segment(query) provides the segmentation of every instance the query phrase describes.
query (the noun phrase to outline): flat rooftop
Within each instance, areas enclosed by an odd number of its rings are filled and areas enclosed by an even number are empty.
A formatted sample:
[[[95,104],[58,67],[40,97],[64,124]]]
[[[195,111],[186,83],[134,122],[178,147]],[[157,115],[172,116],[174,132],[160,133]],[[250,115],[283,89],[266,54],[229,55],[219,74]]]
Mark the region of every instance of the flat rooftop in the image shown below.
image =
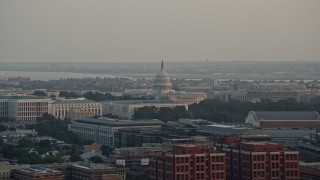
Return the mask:
[[[60,100],[53,103],[56,104],[79,104],[94,103],[100,103],[95,101],[84,99],[86,100],[71,99],[73,100]]]
[[[126,105],[143,104],[178,104],[172,101],[164,100],[119,100],[117,101],[105,101],[102,103],[109,104],[119,104]]]
[[[246,126],[232,125],[217,124],[211,124],[206,126],[211,127],[224,128],[229,129],[253,129],[250,127]]]
[[[98,125],[107,126],[128,126],[145,125],[143,126],[152,125],[159,125],[163,124],[163,122],[159,120],[155,119],[149,120],[150,119],[144,120],[119,120],[107,118],[100,117],[102,118],[97,119],[93,118],[86,118],[75,121],[75,123],[82,123]]]
[[[314,111],[252,111],[248,113],[252,113],[254,117],[258,120],[288,120],[292,121],[311,120],[315,120],[319,121],[320,119],[320,117],[318,113]]]
[[[9,96],[0,96],[0,99],[11,99],[15,100],[22,99],[51,99],[45,96],[30,96],[32,95],[24,96],[11,96],[7,95]]]
[[[104,169],[113,169],[115,168],[105,165],[101,164],[89,163],[80,163],[78,164],[73,164],[72,166],[80,168],[89,170]]]
[[[40,167],[34,167],[30,168],[24,168],[19,170],[27,173],[35,174],[38,173],[49,173],[54,172],[54,173],[58,172],[62,172],[60,171],[48,168]]]

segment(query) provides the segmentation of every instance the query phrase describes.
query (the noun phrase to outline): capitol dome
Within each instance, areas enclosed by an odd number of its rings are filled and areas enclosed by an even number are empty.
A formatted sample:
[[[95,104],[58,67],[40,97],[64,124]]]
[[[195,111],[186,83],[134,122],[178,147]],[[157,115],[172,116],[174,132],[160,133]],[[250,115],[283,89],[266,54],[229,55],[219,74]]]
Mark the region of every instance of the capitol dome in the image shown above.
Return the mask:
[[[154,81],[153,85],[153,89],[156,90],[160,91],[162,93],[167,93],[171,91],[172,89],[172,85],[171,80],[169,75],[164,69],[163,61],[162,60],[161,68],[160,72],[157,73],[155,78]]]

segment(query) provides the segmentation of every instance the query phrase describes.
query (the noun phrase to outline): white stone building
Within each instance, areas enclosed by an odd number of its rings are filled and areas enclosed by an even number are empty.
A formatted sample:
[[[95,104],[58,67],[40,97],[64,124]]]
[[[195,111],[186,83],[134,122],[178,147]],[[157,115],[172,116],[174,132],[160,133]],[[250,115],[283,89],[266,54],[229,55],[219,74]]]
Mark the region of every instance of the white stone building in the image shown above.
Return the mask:
[[[45,113],[48,113],[49,109],[49,105],[51,101],[51,99],[46,97],[32,96],[0,96],[0,118],[9,119],[20,121],[27,121],[25,122],[35,121]]]
[[[156,91],[160,92],[162,94],[167,94],[175,91],[173,90],[172,89],[172,85],[170,77],[168,73],[164,70],[164,65],[162,60],[161,68],[160,72],[157,73],[153,83],[153,89]]]
[[[65,119],[67,116],[70,109],[76,109],[74,108],[81,109],[84,111],[91,111],[93,112],[93,116],[102,116],[102,105],[101,103],[89,100],[80,100],[77,99],[73,100],[63,100],[57,101],[53,103],[50,110],[50,114],[54,115],[56,118]]]

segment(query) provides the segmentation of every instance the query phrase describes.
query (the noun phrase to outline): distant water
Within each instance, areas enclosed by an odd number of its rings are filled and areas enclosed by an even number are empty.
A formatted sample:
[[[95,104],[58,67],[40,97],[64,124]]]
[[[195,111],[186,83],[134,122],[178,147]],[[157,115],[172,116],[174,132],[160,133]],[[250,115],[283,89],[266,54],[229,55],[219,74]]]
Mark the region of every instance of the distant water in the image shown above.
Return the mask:
[[[17,76],[24,77],[30,77],[31,80],[41,80],[45,81],[52,80],[57,80],[61,78],[63,79],[70,78],[94,78],[98,77],[103,78],[112,78],[121,77],[108,74],[93,74],[81,73],[61,72],[37,72],[17,71],[0,71],[0,79],[6,79],[9,77],[19,77]]]

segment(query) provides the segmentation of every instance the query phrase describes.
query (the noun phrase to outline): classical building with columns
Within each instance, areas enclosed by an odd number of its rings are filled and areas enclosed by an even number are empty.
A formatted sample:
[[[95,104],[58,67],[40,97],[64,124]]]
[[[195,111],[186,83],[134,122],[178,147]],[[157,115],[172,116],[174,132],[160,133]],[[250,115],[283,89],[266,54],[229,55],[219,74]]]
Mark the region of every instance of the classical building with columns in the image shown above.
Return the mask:
[[[30,122],[35,121],[45,113],[48,113],[51,100],[51,99],[46,97],[32,96],[0,96],[0,118],[2,119],[6,119],[20,121]]]
[[[73,100],[63,100],[54,102],[51,107],[50,113],[53,115],[57,118],[64,119],[68,117],[68,112],[72,109],[82,109],[82,111],[91,111],[93,116],[102,116],[102,105],[101,103],[89,100],[80,100],[77,99]]]
[[[171,79],[168,73],[164,70],[164,65],[162,60],[161,66],[161,70],[157,73],[153,83],[153,89],[156,91],[160,92],[162,94],[167,94],[175,91],[173,89],[172,91],[172,86]]]

